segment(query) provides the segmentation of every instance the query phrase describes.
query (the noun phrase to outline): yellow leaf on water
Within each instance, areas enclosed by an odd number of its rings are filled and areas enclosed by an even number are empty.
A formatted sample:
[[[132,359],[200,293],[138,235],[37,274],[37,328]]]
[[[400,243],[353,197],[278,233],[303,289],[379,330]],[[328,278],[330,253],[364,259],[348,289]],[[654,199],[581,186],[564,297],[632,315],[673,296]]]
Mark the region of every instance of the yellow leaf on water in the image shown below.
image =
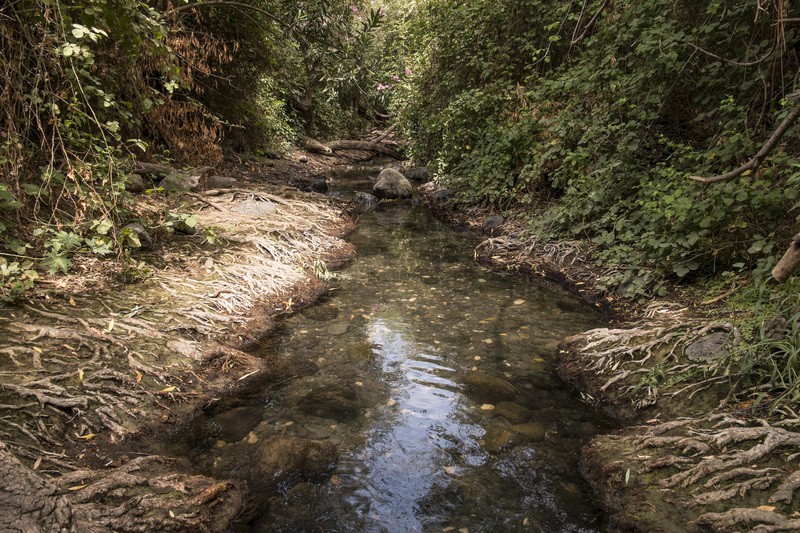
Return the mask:
[[[83,484],[85,485],[80,485],[68,488],[69,491],[76,491],[84,488],[88,485]]]
[[[83,381],[84,376],[84,372],[82,369],[78,369],[78,376],[80,381]]]
[[[175,386],[170,386],[165,388],[161,391],[159,392],[166,393],[172,392],[177,389],[176,388]]]
[[[86,440],[90,440],[97,436],[96,435],[95,433],[88,433],[90,434],[82,435],[83,436],[75,434],[78,438]]]
[[[766,511],[773,511],[777,508],[774,506],[762,505],[764,506],[760,506],[756,508],[759,510]]]

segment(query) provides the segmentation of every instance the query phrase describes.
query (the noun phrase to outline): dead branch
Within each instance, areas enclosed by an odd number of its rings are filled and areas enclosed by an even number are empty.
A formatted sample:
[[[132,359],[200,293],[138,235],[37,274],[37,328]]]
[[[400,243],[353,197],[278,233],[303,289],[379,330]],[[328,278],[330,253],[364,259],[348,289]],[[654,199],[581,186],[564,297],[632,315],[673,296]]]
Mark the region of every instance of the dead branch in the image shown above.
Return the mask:
[[[710,177],[690,176],[689,179],[705,184],[715,183],[730,180],[742,176],[745,172],[752,171],[758,168],[766,157],[776,148],[782,138],[786,133],[794,124],[800,115],[800,105],[796,105],[794,109],[784,118],[772,135],[752,159],[743,165],[727,173]]]
[[[773,278],[780,283],[785,282],[800,266],[800,232],[793,238],[787,250],[781,259],[776,265],[772,271]]]
[[[398,160],[402,160],[405,159],[403,155],[396,151],[383,145],[366,141],[344,140],[339,140],[327,143],[327,146],[334,152],[342,150],[356,150],[373,152],[388,156]]]

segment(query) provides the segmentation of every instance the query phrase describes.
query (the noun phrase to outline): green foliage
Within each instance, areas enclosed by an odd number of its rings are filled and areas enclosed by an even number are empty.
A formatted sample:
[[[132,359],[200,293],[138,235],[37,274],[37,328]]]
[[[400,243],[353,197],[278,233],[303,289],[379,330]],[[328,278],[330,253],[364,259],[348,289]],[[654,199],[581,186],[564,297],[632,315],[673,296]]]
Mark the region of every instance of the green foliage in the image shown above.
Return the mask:
[[[750,265],[777,252],[776,245],[792,233],[798,206],[796,139],[792,136],[755,171],[736,180],[706,187],[686,179],[690,175],[711,175],[732,169],[755,154],[792,104],[783,97],[796,89],[794,78],[798,65],[792,50],[800,44],[798,28],[780,23],[783,14],[774,8],[760,9],[751,1],[706,4],[674,0],[627,3],[594,1],[569,3],[540,0],[477,1],[431,0],[421,3],[405,25],[407,54],[400,62],[410,65],[414,74],[393,91],[391,104],[411,142],[412,156],[434,168],[439,181],[460,191],[462,200],[532,210],[531,226],[540,235],[554,239],[581,238],[595,243],[598,265],[613,268],[603,281],[611,287],[624,283],[630,294],[644,297],[664,290],[663,279],[692,279]]]

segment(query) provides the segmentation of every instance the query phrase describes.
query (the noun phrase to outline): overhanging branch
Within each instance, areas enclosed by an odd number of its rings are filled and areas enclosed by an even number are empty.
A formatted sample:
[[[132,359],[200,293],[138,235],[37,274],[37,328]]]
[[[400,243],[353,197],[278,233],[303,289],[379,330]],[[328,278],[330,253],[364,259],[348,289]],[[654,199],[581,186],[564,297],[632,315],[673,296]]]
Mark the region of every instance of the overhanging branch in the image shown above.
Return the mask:
[[[699,183],[707,184],[730,180],[739,177],[748,171],[752,171],[759,167],[765,158],[774,150],[788,130],[790,129],[800,116],[800,104],[796,104],[794,109],[786,116],[768,140],[756,154],[753,158],[741,166],[727,173],[711,177],[691,176],[688,178]]]
[[[266,10],[257,6],[233,0],[207,0],[209,1],[198,2],[182,5],[168,10],[163,14],[168,15],[175,14],[192,9],[197,8],[219,6],[225,6],[234,7],[251,10],[259,13],[289,30],[293,30],[293,26],[287,23],[280,18]],[[301,39],[299,35],[297,37]]]

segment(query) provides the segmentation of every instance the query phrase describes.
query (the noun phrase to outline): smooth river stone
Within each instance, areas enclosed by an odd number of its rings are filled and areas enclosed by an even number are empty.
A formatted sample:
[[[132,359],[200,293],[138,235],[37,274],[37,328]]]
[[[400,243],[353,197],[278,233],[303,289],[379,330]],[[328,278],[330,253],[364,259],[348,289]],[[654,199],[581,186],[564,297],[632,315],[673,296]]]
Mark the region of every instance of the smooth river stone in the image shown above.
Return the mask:
[[[543,425],[535,422],[528,422],[530,423],[512,425],[511,428],[516,434],[520,438],[525,441],[531,441],[536,442],[544,440],[547,431]]]
[[[344,335],[348,330],[350,326],[346,323],[342,322],[333,324],[327,328],[328,333],[332,335]]]
[[[500,402],[512,400],[518,392],[516,388],[506,381],[502,379],[484,374],[478,373],[465,376],[462,380],[467,396],[479,402],[483,403],[496,404]]]
[[[513,424],[519,424],[527,422],[531,419],[533,414],[532,411],[518,404],[511,402],[505,401],[497,404],[495,407],[493,414],[496,416],[501,416]]]

